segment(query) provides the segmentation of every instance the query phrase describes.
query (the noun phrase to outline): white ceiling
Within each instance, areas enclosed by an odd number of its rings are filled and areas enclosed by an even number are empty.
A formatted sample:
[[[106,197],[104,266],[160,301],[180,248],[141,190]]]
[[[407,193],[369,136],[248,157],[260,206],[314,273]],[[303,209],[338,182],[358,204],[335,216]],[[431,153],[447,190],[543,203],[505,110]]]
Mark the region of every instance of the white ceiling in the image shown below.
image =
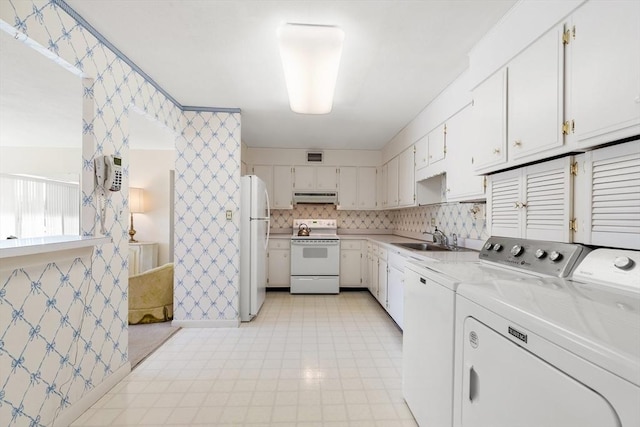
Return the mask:
[[[380,149],[468,66],[467,53],[516,1],[512,0],[315,1],[115,0],[67,0],[68,4],[182,105],[189,106],[242,108],[242,140],[251,147]],[[339,25],[346,33],[333,110],[329,115],[307,116],[290,112],[276,40],[276,27],[285,22]]]

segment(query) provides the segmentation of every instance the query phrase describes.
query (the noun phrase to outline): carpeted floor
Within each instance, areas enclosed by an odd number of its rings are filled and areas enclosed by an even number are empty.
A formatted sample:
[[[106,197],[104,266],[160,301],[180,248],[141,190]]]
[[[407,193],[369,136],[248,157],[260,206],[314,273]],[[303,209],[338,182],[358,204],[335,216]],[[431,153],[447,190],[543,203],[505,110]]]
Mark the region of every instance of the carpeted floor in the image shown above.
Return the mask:
[[[129,359],[132,369],[152,353],[169,338],[181,328],[172,326],[170,321],[166,322],[134,325],[129,325]]]

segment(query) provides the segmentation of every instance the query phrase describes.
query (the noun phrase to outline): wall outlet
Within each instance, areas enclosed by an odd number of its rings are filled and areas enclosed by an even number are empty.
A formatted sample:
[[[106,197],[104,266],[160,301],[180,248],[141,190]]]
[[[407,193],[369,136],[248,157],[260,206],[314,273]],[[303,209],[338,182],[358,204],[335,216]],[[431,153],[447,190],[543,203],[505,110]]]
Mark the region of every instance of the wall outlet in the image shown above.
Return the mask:
[[[433,216],[430,221],[431,226],[435,226],[436,224],[436,220]]]
[[[230,210],[226,210],[226,219],[227,221],[231,221],[232,219],[232,211]]]

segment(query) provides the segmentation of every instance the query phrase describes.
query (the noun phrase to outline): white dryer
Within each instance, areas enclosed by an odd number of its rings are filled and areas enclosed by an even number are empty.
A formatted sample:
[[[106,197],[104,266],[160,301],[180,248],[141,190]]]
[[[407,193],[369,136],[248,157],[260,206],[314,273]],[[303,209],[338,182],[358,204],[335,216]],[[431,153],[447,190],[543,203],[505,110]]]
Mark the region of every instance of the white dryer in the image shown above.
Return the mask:
[[[457,288],[456,305],[456,339],[454,401],[454,425],[460,427],[545,427],[640,427],[640,252],[605,249],[598,249],[589,253],[570,278],[525,278],[514,280],[501,279],[463,283]],[[523,253],[511,260],[527,260]]]

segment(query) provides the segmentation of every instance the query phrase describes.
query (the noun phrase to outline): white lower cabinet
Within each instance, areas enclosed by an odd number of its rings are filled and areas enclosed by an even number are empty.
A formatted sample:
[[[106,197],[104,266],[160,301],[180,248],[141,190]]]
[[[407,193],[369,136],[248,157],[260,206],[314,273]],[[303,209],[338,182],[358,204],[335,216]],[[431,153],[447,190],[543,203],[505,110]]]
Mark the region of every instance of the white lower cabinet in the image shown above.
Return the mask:
[[[340,244],[341,245],[340,258],[340,287],[357,288],[364,286],[362,262],[363,255],[362,252],[362,246],[363,242],[359,240],[342,240]]]
[[[368,288],[371,294],[375,297],[377,296],[378,288],[378,245],[369,241],[367,244],[367,258],[368,284]]]
[[[394,252],[388,254],[387,298],[387,309],[390,315],[396,323],[401,329],[403,328],[404,308],[404,267],[406,260],[406,258],[398,253]]]
[[[378,251],[378,282],[377,293],[376,297],[379,303],[388,311],[387,290],[387,280],[388,266],[386,256],[387,258],[387,253],[386,249],[380,247]]]
[[[640,249],[640,140],[599,149],[576,156],[578,169],[574,184],[575,192],[574,200],[575,206],[574,213],[576,225],[574,236],[574,242],[592,245],[617,247],[631,249]]]
[[[267,287],[290,287],[290,239],[271,239],[268,244],[268,251],[267,255],[268,259],[267,268]]]

